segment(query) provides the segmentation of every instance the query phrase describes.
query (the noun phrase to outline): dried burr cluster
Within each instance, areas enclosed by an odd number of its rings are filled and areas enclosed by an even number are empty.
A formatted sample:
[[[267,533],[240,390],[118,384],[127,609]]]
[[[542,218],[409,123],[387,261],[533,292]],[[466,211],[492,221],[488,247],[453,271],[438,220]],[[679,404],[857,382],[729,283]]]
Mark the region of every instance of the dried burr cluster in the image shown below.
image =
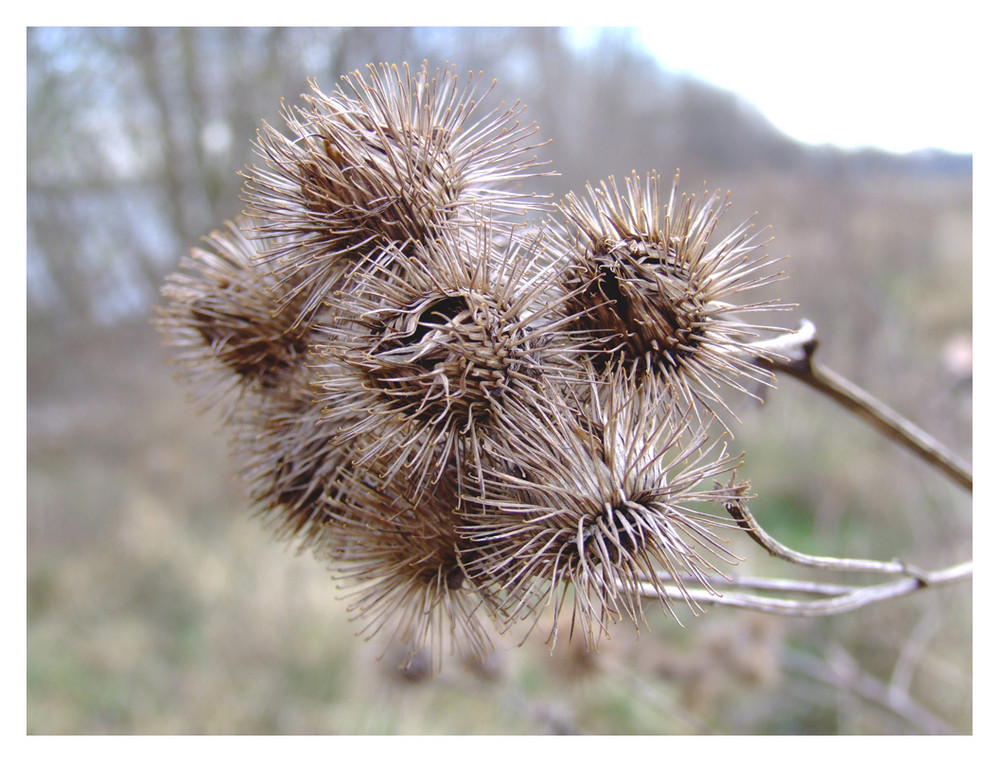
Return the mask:
[[[352,608],[370,633],[389,628],[414,650],[451,644],[473,658],[492,649],[487,624],[500,629],[553,612],[551,639],[566,620],[594,647],[616,620],[643,624],[643,602],[653,596],[672,614],[690,584],[710,587],[710,578],[737,561],[721,532],[736,528],[724,505],[747,500],[748,483],[736,479],[738,460],[727,453],[725,388],[749,392],[769,378],[754,340],[766,329],[745,320],[748,313],[781,308],[772,302],[739,303],[739,295],[777,279],[747,222],[712,244],[726,200],[678,193],[676,178],[662,200],[658,174],[612,179],[556,203],[524,191],[524,180],[546,174],[536,157],[535,124],[521,125],[522,106],[482,108],[481,78],[424,65],[417,71],[385,64],[347,76],[332,94],[313,86],[303,106],[284,108],[285,133],[264,124],[255,146],[264,166],[246,168],[245,215],[209,236],[168,280],[158,324],[186,373],[233,430],[233,452],[255,504],[279,535],[315,552],[351,590]]]

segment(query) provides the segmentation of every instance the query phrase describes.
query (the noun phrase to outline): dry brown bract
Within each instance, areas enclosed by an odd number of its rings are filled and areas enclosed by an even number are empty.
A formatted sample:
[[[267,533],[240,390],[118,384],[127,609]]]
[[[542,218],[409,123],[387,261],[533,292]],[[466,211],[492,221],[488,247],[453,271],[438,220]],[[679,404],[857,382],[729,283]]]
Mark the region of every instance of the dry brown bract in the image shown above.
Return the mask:
[[[329,501],[329,525],[324,552],[335,574],[346,582],[351,600],[350,609],[366,622],[360,632],[371,638],[383,629],[392,629],[393,639],[406,645],[410,658],[427,645],[436,652],[435,664],[440,665],[445,641],[471,659],[483,661],[493,648],[481,616],[491,616],[496,604],[469,585],[464,568],[465,541],[458,535],[457,476],[453,468],[442,476],[438,486],[431,490],[415,491],[405,472],[399,472],[394,479],[373,484],[363,470],[353,469],[344,474],[343,490],[337,499]]]

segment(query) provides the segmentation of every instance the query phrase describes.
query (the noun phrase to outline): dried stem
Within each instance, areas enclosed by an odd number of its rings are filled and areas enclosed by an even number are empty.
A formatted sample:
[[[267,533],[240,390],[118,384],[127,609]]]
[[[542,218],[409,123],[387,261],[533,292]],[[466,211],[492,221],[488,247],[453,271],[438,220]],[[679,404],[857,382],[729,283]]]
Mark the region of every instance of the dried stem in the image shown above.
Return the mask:
[[[934,438],[871,395],[815,360],[814,353],[819,344],[814,324],[804,320],[800,329],[794,333],[754,343],[755,348],[771,351],[757,362],[795,378],[827,396],[871,425],[892,440],[905,447],[967,490],[972,491],[971,466],[950,451]]]
[[[931,639],[939,628],[941,623],[941,612],[936,609],[930,609],[920,620],[905,643],[892,673],[888,686],[888,696],[893,699],[903,700],[909,696],[910,689],[920,658],[926,650]]]
[[[686,587],[689,602],[730,606],[775,614],[807,616],[826,616],[854,610],[876,602],[898,597],[925,588],[959,582],[972,577],[972,560],[937,571],[923,572],[899,560],[880,561],[826,557],[803,554],[785,546],[766,533],[747,509],[745,501],[726,502],[726,508],[745,532],[771,555],[795,564],[836,572],[904,575],[903,579],[889,583],[861,586],[763,578],[716,578],[700,581],[705,587],[703,591]],[[671,598],[685,595],[678,585],[674,591],[665,576],[660,575],[657,584],[647,583],[641,590],[641,595],[657,598],[664,593]],[[781,598],[742,591],[770,591],[811,595],[819,598],[803,599]]]
[[[735,576],[731,577],[709,576],[702,581],[695,581],[688,577],[683,578],[681,582],[703,582],[706,588],[711,587],[712,590],[722,590],[737,589],[805,594],[820,596],[830,596],[841,595],[852,592],[857,587],[848,584],[824,583],[809,581],[748,576]],[[665,573],[659,573],[660,579],[670,582]]]
[[[826,616],[840,614],[927,588],[957,583],[972,577],[972,561],[967,561],[942,570],[914,575],[890,583],[844,588],[845,592],[816,599],[788,599],[747,593],[701,590],[687,587],[685,592],[662,582],[656,586],[647,583],[642,589],[642,595],[658,599],[663,593],[679,600],[683,597],[701,604],[730,606],[773,614],[804,616]],[[827,591],[824,584],[800,583],[796,581],[770,581],[759,587],[759,581],[734,579],[729,585],[738,586],[746,583],[748,588],[779,588],[783,582],[786,590],[801,589],[810,593]]]
[[[726,502],[726,509],[744,531],[757,543],[774,556],[799,565],[839,572],[893,574],[907,575],[919,580],[924,578],[925,574],[899,560],[893,560],[888,562],[807,555],[785,546],[765,532],[749,511],[745,501]]]
[[[860,586],[765,578],[709,578],[696,581],[704,588],[681,587],[685,581],[671,579],[664,574],[658,575],[655,583],[647,582],[640,588],[640,595],[655,598],[663,597],[676,598],[690,594],[686,600],[691,603],[723,605],[782,615],[825,616],[843,613],[929,587],[956,583],[972,577],[971,560],[938,571],[923,572],[899,560],[883,561],[815,556],[802,553],[785,546],[765,532],[750,512],[744,499],[724,502],[726,509],[748,536],[773,556],[798,565],[835,572],[903,575],[903,579],[888,583]],[[803,594],[818,598],[798,599],[760,595],[757,591]]]

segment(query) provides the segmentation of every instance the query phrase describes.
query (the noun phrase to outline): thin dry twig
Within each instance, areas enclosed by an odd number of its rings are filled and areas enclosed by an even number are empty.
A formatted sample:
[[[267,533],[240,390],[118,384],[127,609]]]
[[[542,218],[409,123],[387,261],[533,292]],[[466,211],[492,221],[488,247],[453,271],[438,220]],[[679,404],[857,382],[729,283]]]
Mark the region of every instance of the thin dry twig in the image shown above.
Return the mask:
[[[689,601],[701,604],[717,604],[776,614],[810,616],[825,616],[855,610],[879,601],[897,597],[925,588],[956,583],[972,577],[972,560],[937,571],[924,572],[900,560],[884,561],[828,557],[804,554],[783,545],[764,531],[748,509],[745,501],[739,500],[725,503],[728,511],[747,534],[771,555],[798,565],[835,572],[903,575],[904,579],[889,583],[860,586],[752,577],[703,580],[705,590],[687,589],[691,594]],[[655,597],[657,587],[671,597],[680,596],[681,590],[672,591],[661,575],[655,585],[648,583],[641,595]],[[752,591],[765,591],[804,594],[820,598],[798,599],[759,595]]]
[[[808,616],[826,616],[854,610],[876,602],[898,597],[925,588],[956,583],[972,577],[972,560],[937,571],[924,572],[900,560],[884,561],[816,556],[801,553],[781,544],[762,529],[747,507],[746,500],[725,502],[727,510],[747,534],[771,555],[792,563],[816,569],[846,573],[869,573],[904,576],[903,580],[873,585],[850,585],[751,577],[702,580],[703,589],[687,589],[691,594],[688,600],[693,603],[723,605],[776,614]],[[641,590],[642,596],[657,597],[657,588],[671,598],[681,595],[680,589],[672,590],[663,576],[659,576],[656,584],[648,583]],[[798,599],[759,595],[753,591],[764,591],[803,594],[819,598]]]
[[[734,578],[713,578],[700,581],[702,588],[686,588],[689,603],[723,605],[782,615],[825,616],[847,612],[881,601],[902,596],[924,588],[956,583],[972,577],[972,560],[936,571],[924,572],[900,560],[882,561],[818,556],[801,553],[782,544],[767,533],[749,511],[746,501],[741,498],[723,504],[741,529],[772,556],[806,567],[841,573],[868,573],[905,576],[900,580],[876,585],[851,585],[752,577]],[[644,583],[639,595],[654,598],[664,595],[671,598],[680,597],[683,593],[679,586],[673,587],[668,584],[675,582],[660,574],[655,582]],[[760,595],[759,591],[801,594],[816,598],[789,598]]]
[[[714,590],[722,590],[737,589],[805,594],[817,596],[833,596],[846,594],[852,592],[857,587],[848,584],[830,583],[801,580],[747,576],[722,577],[718,576],[707,576],[704,581],[705,587]],[[670,582],[665,572],[658,574],[659,579]],[[688,576],[682,578],[681,582],[699,582]]]
[[[670,597],[679,599],[686,595],[689,602],[696,602],[700,605],[715,605],[728,606],[773,614],[799,616],[826,616],[845,613],[879,602],[898,597],[926,588],[957,583],[972,577],[972,561],[967,561],[951,567],[889,583],[852,587],[844,593],[811,600],[781,598],[738,592],[699,590],[690,587],[686,588],[686,594],[662,582],[656,587],[648,583],[641,588],[641,594],[653,598],[659,598],[662,592]],[[812,592],[818,592],[821,588],[814,586]],[[808,588],[808,584],[802,583],[801,587]],[[739,585],[740,581],[734,581],[732,585]]]
[[[897,559],[888,562],[869,560],[808,555],[794,550],[782,544],[764,531],[747,507],[746,501],[741,500],[725,503],[726,509],[748,536],[774,556],[799,565],[839,572],[893,574],[903,574],[918,580],[925,579],[925,573]]]
[[[815,326],[809,320],[803,320],[800,329],[793,333],[753,343],[755,350],[766,349],[772,351],[756,359],[761,364],[795,378],[830,398],[868,423],[890,439],[913,452],[967,490],[972,491],[971,466],[930,435],[871,395],[851,382],[815,360],[814,355],[819,343]]]

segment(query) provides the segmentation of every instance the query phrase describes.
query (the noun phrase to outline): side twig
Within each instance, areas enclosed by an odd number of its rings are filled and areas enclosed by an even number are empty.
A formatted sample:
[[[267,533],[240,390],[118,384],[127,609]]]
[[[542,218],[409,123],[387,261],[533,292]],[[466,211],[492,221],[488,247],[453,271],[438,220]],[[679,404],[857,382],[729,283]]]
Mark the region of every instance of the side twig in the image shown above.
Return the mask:
[[[794,550],[782,544],[767,533],[760,525],[750,512],[744,499],[725,503],[725,508],[736,521],[739,527],[746,532],[748,536],[775,557],[804,566],[838,572],[906,575],[916,580],[924,580],[925,574],[900,560],[884,561],[817,556],[805,554]],[[748,484],[744,483],[743,488],[749,488]]]
[[[764,531],[748,509],[744,499],[725,503],[727,510],[749,537],[773,556],[806,567],[844,573],[870,573],[905,576],[901,580],[875,585],[850,585],[750,577],[741,578],[675,579],[668,573],[660,573],[656,583],[647,582],[639,589],[642,595],[655,598],[664,593],[669,597],[687,601],[692,606],[711,604],[729,606],[780,615],[823,616],[839,614],[926,588],[956,583],[972,577],[972,560],[966,561],[944,569],[930,572],[921,571],[899,560],[883,561],[817,556],[804,554],[783,545]],[[811,596],[807,599],[760,595],[760,591]],[[745,483],[741,488],[748,489],[750,484]]]
[[[679,601],[686,601],[692,604],[728,606],[772,614],[809,617],[837,615],[890,599],[897,598],[921,589],[957,583],[972,578],[972,561],[967,561],[952,567],[888,583],[853,587],[848,592],[822,598],[806,600],[765,596],[749,593],[701,590],[687,586],[682,590],[679,586],[644,584],[640,589],[641,595],[659,599],[662,593]]]

